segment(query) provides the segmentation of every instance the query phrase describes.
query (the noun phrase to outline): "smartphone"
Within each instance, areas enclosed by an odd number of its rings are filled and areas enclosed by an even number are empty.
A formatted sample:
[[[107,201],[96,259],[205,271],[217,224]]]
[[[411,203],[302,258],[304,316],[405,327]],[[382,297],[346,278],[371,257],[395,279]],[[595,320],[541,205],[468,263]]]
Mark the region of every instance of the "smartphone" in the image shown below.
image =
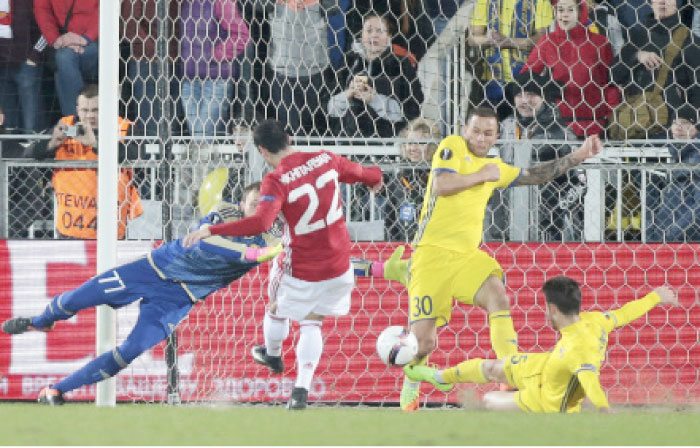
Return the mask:
[[[83,135],[84,134],[84,130],[82,126],[83,125],[71,125],[73,126],[68,126],[67,130],[65,132],[65,136],[74,138],[79,135]]]
[[[368,85],[368,76],[364,75],[355,75],[354,79],[356,84],[365,83],[363,84]]]

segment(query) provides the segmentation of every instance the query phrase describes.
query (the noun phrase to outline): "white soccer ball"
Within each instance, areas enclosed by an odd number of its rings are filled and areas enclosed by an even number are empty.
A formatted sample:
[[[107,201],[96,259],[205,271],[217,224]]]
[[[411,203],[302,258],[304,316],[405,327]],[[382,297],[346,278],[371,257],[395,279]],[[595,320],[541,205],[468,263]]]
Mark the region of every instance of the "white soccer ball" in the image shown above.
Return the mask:
[[[418,342],[414,334],[410,332],[401,326],[391,326],[382,331],[377,340],[377,352],[382,361],[389,366],[402,366],[413,360],[418,350]]]

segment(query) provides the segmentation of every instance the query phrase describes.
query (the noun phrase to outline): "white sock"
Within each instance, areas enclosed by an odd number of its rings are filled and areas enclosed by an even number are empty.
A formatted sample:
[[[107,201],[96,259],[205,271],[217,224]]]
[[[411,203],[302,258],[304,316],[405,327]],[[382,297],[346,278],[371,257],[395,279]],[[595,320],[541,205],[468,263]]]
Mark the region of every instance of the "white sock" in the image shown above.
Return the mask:
[[[438,383],[442,383],[445,384],[445,382],[443,379],[443,370],[436,370],[434,373],[434,378]]]
[[[272,316],[266,312],[263,323],[263,328],[266,351],[267,356],[281,356],[282,344],[289,334],[289,321],[285,318],[280,318]]]
[[[300,334],[296,349],[297,363],[297,377],[295,387],[301,387],[310,390],[311,384],[315,370],[318,365],[323,349],[323,342],[321,328],[321,322],[313,320],[305,320],[300,322]]]

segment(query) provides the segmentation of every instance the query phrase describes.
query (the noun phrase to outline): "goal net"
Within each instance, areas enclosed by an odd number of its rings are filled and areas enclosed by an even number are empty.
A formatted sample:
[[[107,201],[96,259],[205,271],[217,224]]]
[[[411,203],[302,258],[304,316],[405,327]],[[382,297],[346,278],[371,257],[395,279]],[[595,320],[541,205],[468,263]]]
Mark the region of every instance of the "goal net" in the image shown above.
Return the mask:
[[[544,186],[510,188],[494,194],[485,216],[483,249],[502,264],[520,351],[550,351],[559,337],[546,320],[541,284],[554,275],[569,275],[582,285],[583,311],[615,309],[665,283],[679,292],[680,307],[660,307],[612,334],[600,378],[612,404],[695,403],[700,396],[698,372],[700,312],[697,303],[700,229],[695,215],[700,194],[696,164],[700,156],[697,129],[700,89],[694,79],[700,71],[700,49],[692,38],[697,12],[688,0],[661,11],[644,2],[513,0],[513,9],[491,0],[397,1],[317,1],[240,2],[232,0],[122,1],[120,115],[133,123],[123,142],[130,151],[120,165],[140,199],[142,213],[129,218],[124,240],[118,242],[120,264],[195,229],[209,203],[220,199],[238,202],[244,187],[269,171],[252,142],[252,128],[264,118],[277,118],[287,125],[294,147],[305,150],[327,149],[360,162],[382,166],[386,187],[378,195],[356,186],[342,187],[343,207],[356,257],[385,261],[397,246],[410,244],[416,229],[433,153],[444,136],[461,133],[468,112],[478,106],[492,107],[500,117],[500,138],[489,154],[521,168],[552,160],[576,149],[588,134],[605,137],[605,152]],[[262,324],[267,298],[268,266],[264,264],[196,306],[170,339],[145,353],[116,377],[119,401],[172,402],[286,402],[296,374],[294,349],[299,330],[294,323],[283,350],[284,374],[275,376],[253,361],[249,351],[263,342]],[[54,295],[77,286],[95,274],[95,241],[61,239],[66,226],[83,232],[89,223],[68,221],[54,180],[56,171],[96,169],[94,162],[10,158],[0,153],[0,202],[4,208],[0,230],[0,320],[39,313]],[[338,404],[397,404],[403,371],[385,366],[375,354],[376,337],[389,325],[407,325],[408,296],[404,286],[376,278],[357,278],[350,314],[323,323],[324,349],[310,393],[310,401]],[[34,399],[39,390],[94,358],[94,310],[85,310],[47,334],[0,335],[0,399]],[[446,367],[474,357],[492,358],[487,315],[481,308],[455,304],[450,324],[438,331],[438,345],[429,362]],[[462,386],[448,394],[425,388],[425,402],[438,405],[468,403],[496,386]],[[117,345],[128,335],[138,316],[138,304],[117,310]],[[54,93],[42,91],[48,123],[61,117]],[[68,399],[94,399],[92,385],[69,393]],[[650,94],[662,80],[664,93]],[[648,64],[659,64],[651,78]],[[0,68],[0,84],[9,75]]]

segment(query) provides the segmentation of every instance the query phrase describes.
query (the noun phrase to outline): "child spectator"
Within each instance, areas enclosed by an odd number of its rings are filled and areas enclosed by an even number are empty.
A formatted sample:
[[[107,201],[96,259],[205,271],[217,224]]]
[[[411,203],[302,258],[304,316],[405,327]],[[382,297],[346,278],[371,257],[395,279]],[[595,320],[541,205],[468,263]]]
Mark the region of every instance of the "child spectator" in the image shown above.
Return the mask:
[[[401,143],[401,161],[412,165],[388,174],[391,176],[386,185],[386,191],[390,205],[386,212],[386,222],[387,234],[392,241],[401,241],[410,243],[417,229],[418,219],[420,212],[429,174],[432,157],[442,136],[438,126],[434,121],[422,118],[418,118],[411,121],[401,133],[401,137],[412,141]],[[426,142],[426,140],[434,140],[434,142]]]
[[[531,53],[523,70],[541,74],[546,70],[551,70],[552,79],[565,85],[562,101],[558,104],[562,118],[578,137],[582,137],[603,133],[613,109],[620,101],[620,93],[616,86],[611,83],[610,68],[613,61],[613,54],[611,46],[607,38],[588,29],[588,8],[585,0],[560,0],[554,4],[555,9],[556,29],[548,34],[539,41]]]

